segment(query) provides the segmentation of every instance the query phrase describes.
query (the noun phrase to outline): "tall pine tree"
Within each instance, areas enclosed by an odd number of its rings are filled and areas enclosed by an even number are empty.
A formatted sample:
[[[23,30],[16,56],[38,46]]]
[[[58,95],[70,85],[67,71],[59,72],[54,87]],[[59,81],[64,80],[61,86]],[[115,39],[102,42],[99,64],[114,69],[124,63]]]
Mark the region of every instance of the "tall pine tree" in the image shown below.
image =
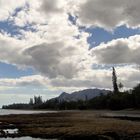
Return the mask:
[[[116,72],[114,67],[111,69],[113,69],[112,76],[113,87],[114,93],[118,93],[119,91],[117,81],[117,77]]]

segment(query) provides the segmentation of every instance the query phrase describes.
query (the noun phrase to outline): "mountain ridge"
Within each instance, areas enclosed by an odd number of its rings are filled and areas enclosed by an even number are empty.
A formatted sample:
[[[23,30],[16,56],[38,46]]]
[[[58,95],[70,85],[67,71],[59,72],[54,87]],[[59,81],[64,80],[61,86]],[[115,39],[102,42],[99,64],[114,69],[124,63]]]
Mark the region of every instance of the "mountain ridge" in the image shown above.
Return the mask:
[[[83,100],[83,101],[92,99],[93,98],[101,95],[101,94],[105,95],[109,93],[110,91],[111,90],[100,89],[97,88],[93,89],[86,89],[78,91],[72,92],[73,93],[68,93],[64,92],[57,97],[53,98],[52,100],[56,99],[60,102],[67,101],[67,102],[74,101]]]

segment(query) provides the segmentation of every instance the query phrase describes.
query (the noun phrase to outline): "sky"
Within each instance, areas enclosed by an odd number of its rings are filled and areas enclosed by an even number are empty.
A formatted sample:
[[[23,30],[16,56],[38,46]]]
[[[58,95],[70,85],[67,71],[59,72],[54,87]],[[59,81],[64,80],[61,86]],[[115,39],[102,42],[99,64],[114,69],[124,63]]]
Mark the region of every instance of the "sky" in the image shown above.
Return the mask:
[[[132,88],[133,87],[140,82],[140,20],[140,0],[75,0],[19,0],[21,1],[13,0],[0,0],[0,105],[13,103],[28,102],[30,97],[37,95],[41,95],[45,101],[46,100],[60,95],[62,91],[70,93],[74,91],[90,88],[99,88],[112,89],[112,67],[114,66],[116,70],[118,79],[118,83],[120,82],[124,85],[124,89]]]

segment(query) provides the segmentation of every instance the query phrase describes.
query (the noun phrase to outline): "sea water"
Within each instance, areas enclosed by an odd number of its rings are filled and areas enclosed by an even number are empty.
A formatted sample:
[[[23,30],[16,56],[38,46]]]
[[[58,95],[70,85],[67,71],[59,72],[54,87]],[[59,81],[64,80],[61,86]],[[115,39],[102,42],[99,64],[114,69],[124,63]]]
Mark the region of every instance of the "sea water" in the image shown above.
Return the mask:
[[[0,115],[4,115],[17,114],[33,114],[46,113],[54,113],[58,111],[42,111],[28,110],[16,110],[4,109],[0,109]]]

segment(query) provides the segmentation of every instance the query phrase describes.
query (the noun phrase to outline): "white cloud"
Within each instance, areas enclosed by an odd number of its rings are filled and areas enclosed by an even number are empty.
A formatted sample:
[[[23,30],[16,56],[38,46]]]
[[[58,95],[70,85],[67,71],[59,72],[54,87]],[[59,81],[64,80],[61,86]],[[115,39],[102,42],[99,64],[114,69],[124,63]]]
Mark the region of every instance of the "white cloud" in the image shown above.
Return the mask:
[[[19,2],[11,0],[9,6],[7,0],[2,0],[0,6],[0,13],[5,13],[0,15],[0,20],[2,20],[10,18],[16,26],[23,27],[27,25],[33,27],[36,31],[29,31],[19,28],[19,32],[21,33],[20,38],[16,35],[13,37],[3,33],[0,34],[0,61],[13,64],[20,68],[24,68],[31,67],[37,71],[39,75],[37,75],[26,77],[22,77],[18,79],[0,79],[0,86],[24,86],[28,85],[37,87],[42,86],[64,90],[80,89],[89,87],[111,88],[111,69],[107,70],[102,70],[100,69],[96,70],[92,68],[93,63],[104,64],[109,64],[132,63],[139,64],[140,54],[140,36],[138,35],[128,38],[123,38],[111,41],[105,44],[101,44],[89,51],[89,45],[87,41],[89,35],[88,33],[79,31],[78,25],[73,25],[68,19],[68,12],[74,16],[78,16],[78,24],[89,26],[89,25],[94,26],[102,27],[106,29],[111,29],[121,24],[125,24],[131,27],[139,27],[139,1],[133,2],[124,0],[123,2],[119,0],[118,1],[108,0],[85,0],[83,1],[79,0],[75,1],[71,0],[41,0],[43,1],[35,0],[27,1],[23,0]],[[138,69],[129,67],[118,67],[117,70],[118,75],[126,86],[132,87],[138,82]],[[16,16],[12,15],[16,8],[22,6],[22,10],[18,12]]]
[[[62,91],[69,92],[69,93],[75,90],[79,90],[89,88],[103,88],[112,89],[112,69],[100,70],[102,69],[99,69],[95,70],[91,70],[83,72],[84,73],[79,76],[69,79],[63,77],[59,77],[51,79],[48,78],[44,76],[38,75],[27,76],[18,78],[4,78],[0,79],[0,90],[3,91],[12,91],[16,89],[21,89],[25,87],[29,89],[39,89],[33,91],[29,94],[34,94],[37,92],[43,93],[48,92],[54,92],[59,91],[60,94]],[[116,68],[118,83],[120,82],[123,83],[124,87],[127,88],[131,88],[138,84],[139,79],[140,77],[139,73],[139,69],[135,69],[137,68],[133,66],[125,66],[123,67],[116,67]],[[20,92],[20,90],[17,91]]]
[[[104,69],[90,70],[82,73],[84,74],[79,77],[78,77],[70,79],[59,78],[53,79],[50,82],[53,87],[56,87],[65,91],[65,90],[68,91],[68,90],[70,91],[75,88],[76,89],[77,87],[77,90],[88,88],[95,88],[95,87],[99,88],[103,88],[112,89],[112,70],[111,68],[109,69]],[[121,82],[124,86],[126,88],[131,88],[135,86],[139,83],[140,74],[139,73],[139,69],[135,68],[137,67],[127,66],[123,66],[125,67],[116,67],[117,76],[118,80],[118,84],[119,83]]]
[[[24,47],[25,44],[27,44],[23,41],[18,40],[15,38],[8,36],[10,35],[0,33],[0,61],[8,63],[15,63],[15,65],[17,61],[21,61],[23,59],[22,56],[21,51]]]
[[[44,43],[39,45],[34,46],[25,50],[24,53],[25,55],[29,56],[30,59],[28,60],[27,65],[32,66],[40,72],[45,75],[46,75],[51,78],[62,76],[66,77],[67,78],[71,78],[75,76],[83,69],[83,70],[86,69],[87,65],[86,64],[88,60],[86,60],[88,56],[88,51],[86,48],[82,48],[79,43],[79,41],[75,41],[73,38],[73,43],[58,42],[54,42],[49,44],[48,43]]]
[[[25,5],[26,1],[27,0],[19,0],[21,1],[13,0],[8,1],[10,0],[1,0],[0,3],[0,20],[7,20],[10,16],[10,15],[14,13],[12,12],[14,12],[16,8],[21,7],[24,5]]]
[[[12,87],[16,87],[17,85],[17,87],[22,86],[35,86],[33,87],[38,86],[43,86],[49,84],[49,80],[48,79],[43,77],[40,75],[32,75],[30,76],[26,76],[18,78],[1,78],[0,80],[0,84],[1,88],[3,86],[7,87],[5,86],[9,87],[9,85],[12,89]]]
[[[51,78],[56,77],[63,76],[67,78],[71,78],[78,74],[81,70],[87,68],[85,67],[90,67],[89,60],[86,58],[90,58],[89,54],[88,53],[88,47],[87,38],[90,34],[82,32],[84,33],[79,32],[78,27],[74,25],[71,24],[68,19],[68,14],[64,13],[63,12],[61,16],[56,14],[53,15],[48,21],[47,25],[41,25],[37,23],[33,26],[36,27],[36,32],[21,30],[20,29],[21,36],[21,40],[15,39],[11,37],[5,37],[5,47],[6,45],[5,50],[9,49],[6,47],[12,46],[13,50],[10,49],[9,52],[4,51],[5,56],[0,60],[2,61],[16,65],[19,67],[31,67],[37,70],[38,72]],[[27,13],[25,9],[24,11],[22,11],[25,15],[29,15],[28,11]],[[17,43],[16,44],[9,42],[9,40],[13,40]],[[25,17],[27,16],[23,16],[23,19],[29,19]],[[11,56],[12,54],[16,54],[12,57]],[[23,25],[27,23],[26,22],[24,23],[23,21]],[[80,36],[77,39],[76,36]]]
[[[14,20],[17,25],[22,26],[28,23],[32,24],[36,24],[47,23],[51,20],[55,18],[65,16],[69,13],[70,13],[75,16],[78,16],[78,20],[80,24],[87,26],[89,25],[94,26],[102,27],[106,29],[111,29],[116,27],[117,26],[125,24],[129,27],[135,28],[140,26],[140,22],[139,9],[140,2],[139,0],[135,0],[135,2],[132,1],[134,0],[122,0],[124,1],[119,0],[115,1],[116,0],[82,0],[84,1],[79,0],[75,1],[71,0],[41,0],[42,1],[36,0],[31,0],[29,1],[25,0],[21,0],[17,2],[16,0],[10,0],[10,2],[7,0],[1,0],[0,5],[0,17],[1,20],[5,20],[9,18],[13,18],[11,13],[14,13],[16,8],[22,7],[23,9],[17,13],[16,17],[14,17]]]
[[[64,4],[65,1],[63,0],[50,0],[52,1],[48,0],[42,0],[42,3],[40,9],[41,10],[44,12],[45,12],[46,15],[51,15],[55,13],[56,14],[62,13],[63,12]]]
[[[26,2],[25,6],[24,4],[21,10],[17,12],[16,16],[12,16],[12,14],[10,18],[15,24],[16,25],[22,27],[26,26],[27,25],[42,24],[47,23],[47,20],[45,16],[41,14],[43,13],[39,12],[39,10],[38,10],[41,4],[41,2],[37,0],[36,1],[34,0],[29,0],[31,1],[26,1]]]
[[[111,41],[105,44],[103,43],[98,46],[97,47],[92,49],[91,51],[94,58],[97,63],[104,64],[119,64],[123,63],[134,64],[140,64],[140,35],[136,35],[128,38],[122,38],[114,40]]]
[[[85,0],[85,3],[81,4],[80,4],[78,12],[77,11],[79,18],[79,22],[84,25],[87,26],[87,25],[100,27],[111,30],[111,29],[116,27],[117,26],[125,24],[126,25],[133,28],[140,27],[140,14],[139,16],[140,11],[139,9],[140,1],[138,0],[133,1],[133,0],[94,0]]]

